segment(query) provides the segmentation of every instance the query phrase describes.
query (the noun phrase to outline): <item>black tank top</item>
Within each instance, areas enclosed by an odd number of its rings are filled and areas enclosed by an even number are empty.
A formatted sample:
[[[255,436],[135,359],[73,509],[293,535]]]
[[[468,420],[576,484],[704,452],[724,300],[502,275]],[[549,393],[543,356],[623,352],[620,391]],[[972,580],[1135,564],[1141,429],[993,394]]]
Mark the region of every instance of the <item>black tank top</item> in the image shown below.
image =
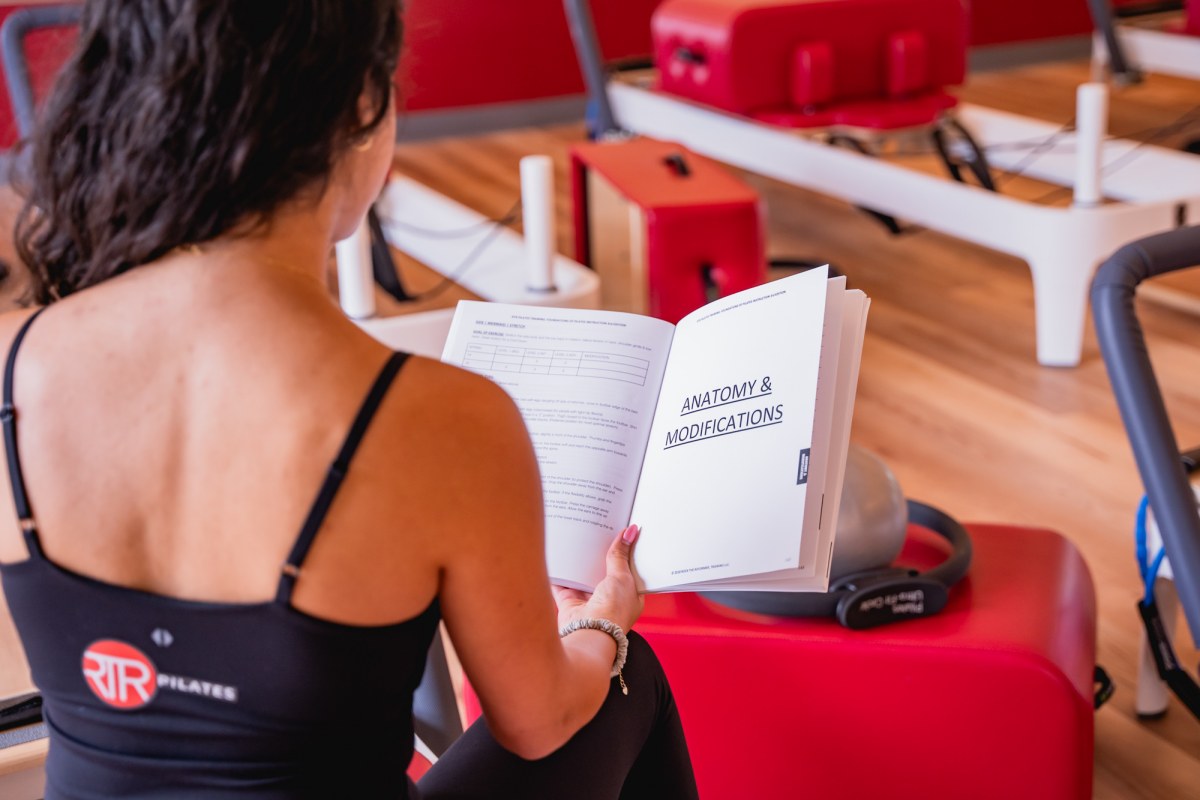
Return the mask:
[[[7,358],[0,411],[15,504],[30,558],[0,567],[5,593],[40,692],[50,733],[46,800],[106,798],[403,798],[413,790],[405,774],[413,749],[412,700],[438,620],[436,601],[419,617],[391,626],[362,627],[331,623],[293,609],[289,600],[306,556],[374,413],[406,357],[394,353],[374,383],[329,471],[282,571],[275,600],[258,603],[219,603],[182,600],[98,581],[56,565],[43,553],[25,489],[17,449],[16,411],[13,406],[13,369],[17,351],[35,313],[19,331]]]

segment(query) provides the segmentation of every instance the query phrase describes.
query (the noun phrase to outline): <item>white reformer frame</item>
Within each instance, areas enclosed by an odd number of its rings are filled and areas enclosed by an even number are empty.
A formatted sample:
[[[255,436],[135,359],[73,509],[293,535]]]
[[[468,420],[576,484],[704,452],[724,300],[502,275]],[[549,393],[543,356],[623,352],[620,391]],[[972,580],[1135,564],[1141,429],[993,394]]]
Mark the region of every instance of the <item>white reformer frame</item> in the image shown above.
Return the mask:
[[[1187,34],[1138,25],[1123,24],[1115,19],[1113,27],[1121,46],[1121,52],[1134,70],[1200,80],[1200,37]],[[1092,59],[1095,65],[1102,69],[1108,66],[1109,60],[1108,49],[1102,33],[1098,32],[1093,35]]]
[[[791,130],[773,127],[632,84],[609,82],[608,93],[619,125],[632,132],[674,141],[724,163],[895,216],[1026,260],[1034,282],[1038,362],[1048,366],[1072,367],[1080,362],[1090,280],[1099,264],[1118,247],[1134,239],[1200,219],[1200,157],[1125,140],[1108,140],[1099,145],[1100,162],[1108,165],[1138,147],[1134,163],[1103,178],[1103,196],[1120,202],[1098,205],[1078,204],[1068,208],[1048,207],[922,173],[885,160],[834,147]],[[974,105],[960,105],[956,114],[980,145],[1043,140],[1060,132],[1060,126]],[[1038,157],[1023,174],[1063,186],[1075,185],[1077,162],[1074,151],[1075,133],[1061,133],[1055,149]],[[987,154],[993,166],[1012,167],[1024,160],[1027,151],[1013,150]]]
[[[392,178],[376,206],[388,243],[488,301],[562,307],[599,308],[599,279],[593,271],[564,256],[554,254],[551,272],[554,289],[529,288],[531,274],[544,275],[544,264],[532,265],[523,236],[509,229],[496,230],[488,218],[409,178]],[[454,309],[440,309],[388,317],[375,317],[366,225],[353,236],[338,245],[338,272],[344,309],[363,329],[389,347],[439,359]],[[479,232],[449,239],[423,235],[409,227],[433,231],[457,231],[476,227]],[[452,274],[485,238],[491,239],[460,277]],[[533,205],[553,217],[553,205],[539,201]],[[532,254],[535,259],[545,254],[539,251]]]

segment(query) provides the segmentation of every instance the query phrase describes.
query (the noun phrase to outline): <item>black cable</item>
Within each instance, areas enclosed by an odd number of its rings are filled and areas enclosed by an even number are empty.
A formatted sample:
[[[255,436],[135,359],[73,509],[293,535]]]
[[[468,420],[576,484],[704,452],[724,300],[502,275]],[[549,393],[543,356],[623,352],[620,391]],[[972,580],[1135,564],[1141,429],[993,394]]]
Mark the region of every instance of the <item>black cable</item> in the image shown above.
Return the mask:
[[[478,258],[495,239],[500,232],[511,223],[505,223],[503,218],[492,221],[492,226],[485,236],[481,238],[455,269],[445,275],[442,281],[429,289],[413,295],[411,299],[415,302],[423,301],[437,296],[459,281],[469,270]]]
[[[380,217],[388,226],[394,226],[414,235],[443,240],[464,238],[483,231],[487,232],[461,262],[436,285],[422,292],[402,297],[392,294],[399,300],[407,302],[416,302],[426,300],[439,295],[464,276],[478,257],[504,227],[510,227],[520,220],[522,215],[521,199],[519,198],[502,217],[485,219],[460,229],[437,230],[420,227],[392,217]]]
[[[1137,157],[1143,154],[1142,148],[1173,133],[1187,129],[1189,122],[1188,117],[1200,114],[1200,105],[1197,105],[1171,123],[1161,127],[1143,140],[1138,142],[1135,146],[1103,166],[1100,173],[1107,176],[1127,166]]]
[[[1186,111],[1167,124],[1142,129],[1117,135],[1113,135],[1109,138],[1125,138],[1130,139],[1142,137],[1146,137],[1151,141],[1179,130],[1184,130],[1196,120],[1190,120],[1189,117],[1196,117],[1200,112],[1200,105],[1196,105]]]
[[[996,171],[1006,176],[1005,182],[1027,170],[1041,157],[1052,149],[1061,138],[1073,130],[1074,120],[1072,119],[1050,134],[1036,139],[1018,140],[990,145],[981,148],[984,155],[998,150],[1030,150],[1029,155],[1010,170],[997,167]],[[860,143],[859,150],[862,154],[891,159],[924,157],[937,155],[936,148],[885,150],[878,153],[868,153]],[[835,143],[849,137],[834,136],[829,139],[830,143]],[[997,180],[996,189],[1002,184]]]
[[[1045,145],[1047,139],[1056,139],[1073,128],[1073,120],[1065,123],[1063,127],[1050,134],[1032,138],[995,143],[987,145],[983,148],[987,153],[1007,151],[1039,149]]]
[[[1164,137],[1176,132],[1185,130],[1193,121],[1187,118],[1200,115],[1200,105],[1197,105],[1178,117],[1172,122],[1156,128],[1144,129],[1136,133],[1109,137],[1105,139],[1123,139],[1144,133],[1150,133],[1145,139],[1137,142],[1135,146],[1101,166],[1100,174],[1105,177],[1109,177],[1130,164],[1146,151],[1143,148]],[[1068,186],[1059,186],[1027,202],[1042,203],[1068,192],[1072,192],[1074,187]]]
[[[1104,141],[1137,137],[1144,137],[1132,148],[1102,167],[1101,174],[1107,176],[1126,166],[1143,153],[1142,148],[1173,133],[1184,131],[1195,122],[1200,114],[1200,104],[1189,109],[1168,124],[1125,133],[1106,136]],[[1005,182],[1029,169],[1033,162],[1047,152],[1045,145],[1053,146],[1055,141],[1067,132],[1068,125],[1073,127],[1073,119],[1043,141],[1043,147],[1035,147],[1027,158],[1011,169],[1000,169],[1007,177]],[[1042,202],[1061,193],[1070,187],[1059,187],[1030,202]]]
[[[1012,168],[996,168],[1002,175],[995,180],[997,190],[1019,176],[1032,167],[1034,163],[1053,149],[1054,145],[1064,136],[1074,130],[1075,119],[1073,118],[1061,126],[1055,131],[1044,138],[1041,144],[1031,147],[1029,153]]]
[[[1170,133],[1179,130],[1184,130],[1193,121],[1186,119],[1200,112],[1200,105],[1189,110],[1172,122],[1159,126],[1155,126],[1117,134],[1109,134],[1105,139],[1135,139],[1142,137],[1160,138],[1160,132]],[[1046,137],[1039,137],[1035,139],[1015,140],[1008,142],[995,143],[984,148],[986,152],[998,152],[1014,150],[1026,150],[1038,147],[1045,142]],[[1074,144],[1060,152],[1067,153],[1075,152]],[[1060,136],[1059,131],[1050,136]],[[906,154],[905,155],[917,155],[918,153]]]
[[[502,217],[485,219],[460,229],[454,229],[440,230],[425,228],[391,217],[381,217],[389,226],[393,226],[415,235],[436,239],[449,239],[464,238],[484,230],[495,225],[511,226],[521,219],[521,202],[519,198],[508,211]]]
[[[1033,138],[994,143],[981,148],[986,154],[990,153],[1020,150],[1043,150],[1048,144],[1053,145],[1064,135],[1073,131],[1073,119],[1059,129],[1050,134]],[[1183,130],[1191,121],[1184,118],[1200,112],[1200,105],[1187,112],[1175,121],[1163,126],[1155,126],[1117,134],[1110,134],[1106,139],[1133,139],[1147,135],[1152,136],[1167,128],[1166,134],[1178,129]],[[926,148],[886,150],[871,154],[887,159],[923,157],[936,154],[934,148]],[[1074,153],[1074,144],[1073,143],[1058,152],[1063,153]]]
[[[1189,126],[1200,120],[1200,105],[1196,105],[1165,125],[1145,128],[1130,132],[1106,136],[1104,141],[1144,137],[1132,148],[1101,167],[1101,174],[1107,177],[1126,167],[1144,152],[1143,147],[1174,133],[1186,131]],[[1008,150],[1029,150],[1028,155],[1011,168],[995,168],[1002,176],[995,181],[997,190],[1032,167],[1036,161],[1051,151],[1061,138],[1074,130],[1075,119],[1073,117],[1050,134],[1037,138],[997,143],[983,147],[984,153]],[[899,150],[880,154],[868,153],[863,144],[851,138],[851,142],[860,153],[891,158],[915,157],[933,155],[932,151]],[[1026,202],[1037,204],[1043,203],[1074,190],[1069,186],[1057,186],[1047,192]],[[914,225],[892,230],[893,234],[910,234],[924,232],[926,228]],[[828,143],[837,144],[850,137],[832,136]],[[1074,152],[1073,147],[1065,152]]]

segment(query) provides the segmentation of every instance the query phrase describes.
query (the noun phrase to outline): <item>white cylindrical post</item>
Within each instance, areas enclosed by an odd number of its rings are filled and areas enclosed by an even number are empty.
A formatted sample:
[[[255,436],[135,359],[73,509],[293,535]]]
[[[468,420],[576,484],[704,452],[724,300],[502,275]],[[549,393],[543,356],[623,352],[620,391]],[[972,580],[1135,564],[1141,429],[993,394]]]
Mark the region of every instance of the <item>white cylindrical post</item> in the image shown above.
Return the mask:
[[[366,218],[349,238],[336,243],[336,255],[340,306],[351,319],[366,319],[374,316],[376,312],[370,233]]]
[[[525,242],[527,287],[532,291],[549,292],[555,289],[553,270],[556,251],[553,162],[549,156],[530,156],[520,159],[520,169],[523,225]]]
[[[1101,179],[1103,143],[1107,135],[1108,103],[1108,87],[1102,83],[1086,83],[1079,86],[1077,92],[1076,131],[1076,171],[1074,191],[1074,205],[1083,207],[1099,205],[1103,199]]]

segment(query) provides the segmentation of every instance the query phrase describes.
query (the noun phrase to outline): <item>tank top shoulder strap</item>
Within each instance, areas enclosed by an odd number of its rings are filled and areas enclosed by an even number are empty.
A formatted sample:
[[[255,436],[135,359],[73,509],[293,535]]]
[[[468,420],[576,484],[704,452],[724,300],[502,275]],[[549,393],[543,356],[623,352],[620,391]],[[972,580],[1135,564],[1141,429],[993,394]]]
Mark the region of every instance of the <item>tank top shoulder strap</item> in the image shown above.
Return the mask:
[[[383,367],[363,402],[336,457],[331,464],[316,498],[310,509],[297,539],[283,567],[276,597],[278,603],[289,604],[303,562],[328,512],[345,477],[357,449],[390,386],[407,359],[408,354],[397,352],[392,354]]]
[[[0,407],[0,422],[2,426],[15,511],[31,557],[42,558],[42,552],[27,494],[19,457],[14,399],[14,372],[18,351],[31,325],[46,307],[42,307],[29,316],[19,329],[10,347],[5,365],[3,380],[3,403]]]

